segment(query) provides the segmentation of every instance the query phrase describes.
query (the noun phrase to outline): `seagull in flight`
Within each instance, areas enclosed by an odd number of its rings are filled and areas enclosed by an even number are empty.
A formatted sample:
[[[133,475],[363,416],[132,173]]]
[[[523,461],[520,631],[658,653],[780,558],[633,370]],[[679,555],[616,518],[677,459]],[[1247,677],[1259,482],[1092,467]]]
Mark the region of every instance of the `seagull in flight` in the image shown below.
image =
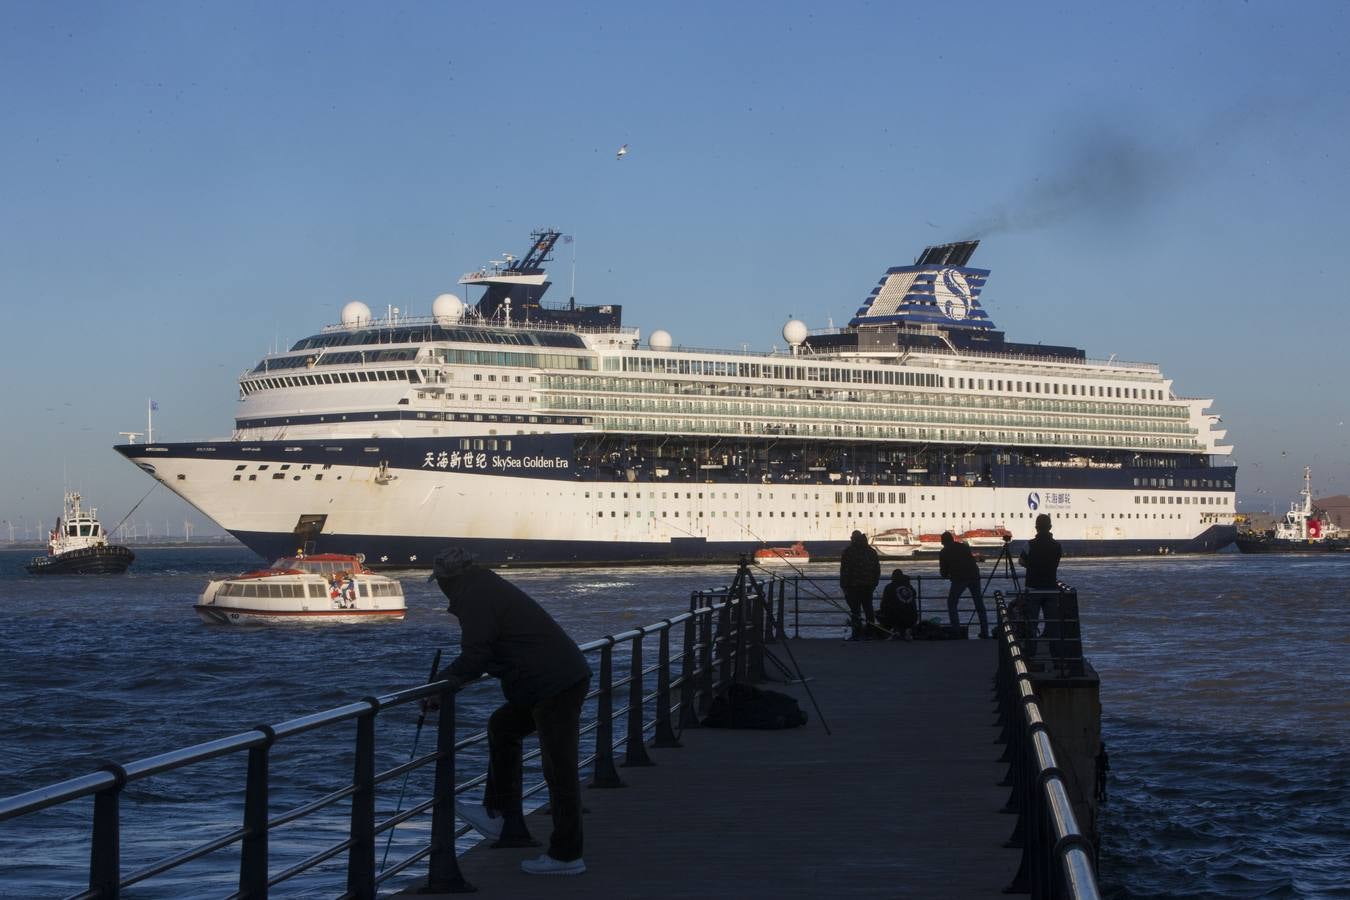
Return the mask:
[[[628,144],[624,143],[617,152],[616,156],[616,160],[620,160],[629,153]]]

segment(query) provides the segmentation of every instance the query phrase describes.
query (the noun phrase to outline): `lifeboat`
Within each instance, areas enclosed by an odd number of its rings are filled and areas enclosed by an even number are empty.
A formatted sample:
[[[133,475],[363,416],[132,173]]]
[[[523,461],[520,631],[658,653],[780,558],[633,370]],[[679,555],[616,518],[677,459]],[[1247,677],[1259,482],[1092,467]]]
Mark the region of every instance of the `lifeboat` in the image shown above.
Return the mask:
[[[797,542],[789,547],[764,547],[755,551],[754,556],[755,563],[762,566],[797,566],[804,565],[810,562],[810,554],[801,542]]]

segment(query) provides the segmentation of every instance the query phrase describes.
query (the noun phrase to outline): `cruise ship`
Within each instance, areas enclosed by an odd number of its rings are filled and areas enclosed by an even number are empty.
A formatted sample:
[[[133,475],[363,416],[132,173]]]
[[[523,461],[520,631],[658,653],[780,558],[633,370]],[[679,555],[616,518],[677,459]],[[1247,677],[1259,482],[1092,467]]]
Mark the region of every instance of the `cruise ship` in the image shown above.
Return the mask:
[[[239,378],[237,415],[229,439],[121,444],[115,449],[266,559],[306,552],[364,554],[369,566],[424,567],[449,543],[464,545],[492,565],[622,564],[721,561],[765,546],[803,544],[818,559],[838,555],[855,529],[872,535],[907,527],[913,534],[1005,528],[1017,543],[1032,537],[1035,515],[1048,512],[1067,554],[1108,555],[1214,552],[1235,541],[1235,471],[1211,400],[1182,397],[1155,364],[1090,359],[1080,348],[1008,341],[979,302],[990,271],[969,266],[978,240],[927,247],[912,265],[889,268],[845,327],[814,331],[795,319],[781,330],[787,346],[767,353],[678,347],[669,333],[624,327],[621,306],[543,302],[550,284],[544,267],[563,234],[542,228],[523,257],[499,260],[459,280],[478,299],[436,296],[430,317],[374,316],[364,303],[347,302],[339,321],[263,359]]]

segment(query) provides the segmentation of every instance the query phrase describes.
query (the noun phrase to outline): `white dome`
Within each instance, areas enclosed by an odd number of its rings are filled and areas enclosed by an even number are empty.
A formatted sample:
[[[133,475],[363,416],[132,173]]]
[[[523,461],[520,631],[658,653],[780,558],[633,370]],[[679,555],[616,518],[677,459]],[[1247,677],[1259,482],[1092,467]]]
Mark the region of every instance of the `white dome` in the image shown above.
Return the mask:
[[[371,319],[371,312],[368,306],[362,302],[353,300],[344,305],[341,312],[341,325],[349,327],[355,327],[368,325]]]
[[[435,298],[432,307],[433,316],[437,322],[442,324],[459,322],[463,318],[465,307],[460,298],[450,293],[442,293]]]
[[[671,334],[665,330],[656,330],[649,336],[649,347],[653,350],[669,350],[673,345],[673,340]]]
[[[808,335],[808,328],[802,321],[794,319],[787,322],[782,330],[782,336],[790,345],[795,346],[802,344]]]

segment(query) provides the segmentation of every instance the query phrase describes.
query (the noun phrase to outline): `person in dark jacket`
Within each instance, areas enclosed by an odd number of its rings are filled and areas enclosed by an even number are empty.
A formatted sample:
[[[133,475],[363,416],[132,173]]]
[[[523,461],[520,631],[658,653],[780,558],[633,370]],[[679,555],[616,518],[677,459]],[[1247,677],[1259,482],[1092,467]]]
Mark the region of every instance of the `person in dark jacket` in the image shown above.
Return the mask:
[[[1036,534],[1019,556],[1020,563],[1026,570],[1025,578],[1027,590],[1022,606],[1024,635],[1027,656],[1035,656],[1037,645],[1036,640],[1042,609],[1046,618],[1045,635],[1049,642],[1056,641],[1058,610],[1057,594],[1058,590],[1057,571],[1062,554],[1061,545],[1052,536],[1052,521],[1050,515],[1042,513],[1035,520]]]
[[[893,570],[891,580],[884,589],[878,612],[878,621],[881,626],[890,630],[892,639],[912,640],[912,631],[918,620],[916,594],[911,580],[900,568]]]
[[[490,570],[475,564],[473,555],[453,546],[435,559],[433,575],[449,602],[448,611],[458,618],[461,630],[461,654],[437,675],[455,685],[487,674],[499,679],[506,703],[494,712],[488,722],[489,761],[483,809],[457,805],[458,814],[487,837],[499,837],[505,819],[518,819],[522,830],[522,740],[538,731],[543,773],[549,787],[553,829],[547,854],[520,864],[528,874],[579,874],[584,872],[580,787],[578,770],[580,715],[593,672],[577,645],[548,613],[524,592]]]
[[[970,591],[980,623],[979,637],[989,638],[987,613],[982,597],[979,567],[968,545],[956,541],[949,530],[941,535],[942,548],[939,555],[939,567],[940,575],[950,580],[948,599],[949,623],[954,628],[959,627],[960,621],[957,611],[958,599],[963,592]]]
[[[850,544],[841,555],[840,572],[840,584],[850,609],[850,621],[851,633],[848,640],[865,640],[871,636],[870,631],[875,622],[872,598],[880,577],[880,561],[877,552],[871,547],[863,533],[855,530],[852,534]],[[863,617],[865,612],[866,626],[868,630],[864,630]]]

